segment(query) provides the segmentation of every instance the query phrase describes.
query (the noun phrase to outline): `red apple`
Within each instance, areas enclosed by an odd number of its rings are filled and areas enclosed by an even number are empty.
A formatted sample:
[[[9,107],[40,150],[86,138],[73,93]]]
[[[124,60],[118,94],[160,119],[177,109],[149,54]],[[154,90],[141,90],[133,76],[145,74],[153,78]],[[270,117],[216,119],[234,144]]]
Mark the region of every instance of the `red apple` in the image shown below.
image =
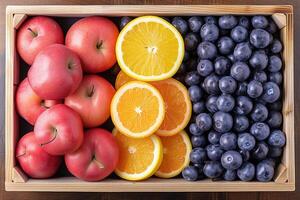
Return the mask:
[[[113,135],[109,132],[103,129],[95,128],[96,129],[91,129],[85,132],[84,141],[81,147],[75,152],[65,155],[65,162],[68,169],[73,175],[81,179],[88,181],[98,181],[103,179],[112,173],[116,167],[119,159],[119,151],[118,146]]]
[[[75,91],[78,87],[82,79],[82,70],[80,60],[78,56],[72,51],[68,48],[63,45],[59,44],[55,44],[49,46],[40,52],[36,57],[32,65],[29,70],[28,75],[29,82],[32,88],[36,93],[39,96],[44,99],[53,100],[62,99]]]
[[[33,63],[34,59],[39,52],[46,47],[52,44],[64,44],[64,37],[63,32],[61,28],[57,22],[52,19],[48,17],[38,16],[40,17],[34,17],[24,22],[17,33],[17,48],[18,52],[22,58],[26,63],[30,65]]]
[[[66,46],[67,46],[78,54],[80,58],[83,63],[83,70],[90,73],[95,73],[104,71],[112,67],[116,61],[115,52],[115,46],[117,38],[119,33],[118,29],[114,23],[110,20],[106,18],[102,17],[88,17],[80,20],[75,23],[71,27],[68,31],[66,37]]]
[[[96,75],[85,75],[78,89],[73,93],[65,99],[65,104],[67,105],[77,112],[82,117],[83,123],[85,127],[95,127],[100,125],[108,119],[110,115],[110,104],[113,96],[115,92],[114,88],[108,81],[101,77]]]
[[[30,85],[27,78],[25,78],[20,84],[17,90],[16,95],[16,106],[19,114],[28,122],[33,125],[34,125],[39,115],[47,109],[51,107],[56,104],[60,103],[60,101],[58,100],[44,100],[39,97],[33,90]]]
[[[38,118],[35,125],[34,130],[35,135],[38,142],[45,151],[52,155],[62,155],[76,151],[81,145],[83,140],[83,127],[82,122],[79,115],[73,110],[67,106],[63,104],[57,104],[42,113]]]
[[[35,178],[47,178],[53,176],[56,172],[60,165],[62,160],[62,157],[50,155],[42,149],[40,145],[37,141],[33,132],[29,132],[20,139],[17,146],[16,151],[16,155],[17,159],[25,173],[29,175],[30,177]]]

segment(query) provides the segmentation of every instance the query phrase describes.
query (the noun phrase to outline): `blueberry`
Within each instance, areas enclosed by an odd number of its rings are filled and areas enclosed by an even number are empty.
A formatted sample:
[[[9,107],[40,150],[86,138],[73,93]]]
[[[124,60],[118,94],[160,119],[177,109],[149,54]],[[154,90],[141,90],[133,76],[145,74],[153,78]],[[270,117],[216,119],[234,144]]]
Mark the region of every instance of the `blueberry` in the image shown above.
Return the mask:
[[[249,162],[245,162],[237,171],[237,175],[241,181],[250,181],[254,178],[255,174],[255,166],[251,163]]]
[[[230,54],[233,50],[235,45],[233,41],[230,37],[226,36],[221,37],[218,41],[217,44],[218,49],[221,54],[226,55]]]
[[[263,71],[256,71],[253,75],[253,79],[262,83],[266,82],[267,80],[267,74]]]
[[[254,123],[251,127],[250,131],[253,136],[258,140],[261,141],[267,138],[270,134],[270,130],[269,126],[265,123],[259,122],[255,122],[257,123]]]
[[[212,130],[208,133],[208,141],[212,144],[218,144],[221,136],[223,134],[216,131]]]
[[[200,60],[197,66],[197,70],[199,74],[200,75],[204,77],[208,76],[209,75],[213,72],[214,68],[213,64],[210,60],[204,59],[205,60]]]
[[[205,113],[199,113],[201,114],[197,115],[196,119],[196,123],[198,127],[199,127],[201,131],[208,131],[212,126],[212,120],[209,114]]]
[[[197,16],[192,16],[194,17],[190,17],[188,20],[188,24],[189,28],[192,32],[197,33],[199,32],[201,27],[203,24],[203,20],[202,18]]]
[[[252,153],[252,158],[256,159],[257,160],[262,160],[266,158],[268,154],[269,149],[267,144],[265,142],[261,141],[260,142],[259,141],[253,150]]]
[[[190,53],[189,52],[185,50],[183,61],[184,62],[188,61],[190,57]]]
[[[228,170],[235,170],[239,168],[242,165],[243,161],[241,154],[239,152],[230,150],[231,151],[227,151],[222,155],[221,159],[221,163],[224,168]]]
[[[242,26],[237,26],[232,29],[230,34],[232,39],[236,42],[239,43],[245,41],[248,37],[248,32],[246,28]]]
[[[230,73],[231,76],[238,81],[242,82],[248,79],[248,78],[250,74],[250,70],[248,66],[245,62],[237,62],[233,64],[231,68]]]
[[[201,88],[200,87],[196,85],[191,85],[193,86],[190,86],[188,90],[190,98],[192,102],[196,102],[200,101],[200,100],[203,96],[203,92]]]
[[[223,75],[228,72],[231,66],[230,60],[227,58],[222,56],[215,58],[214,65],[215,73],[219,75]]]
[[[261,83],[259,81],[253,80],[249,82],[247,88],[247,92],[248,96],[252,98],[256,98],[260,96],[261,95],[263,91],[263,87]]]
[[[249,121],[247,117],[242,115],[238,115],[234,117],[234,122],[233,129],[237,132],[242,132],[246,130],[247,128],[248,130],[249,125]]]
[[[269,74],[269,81],[276,83],[278,86],[282,84],[283,78],[281,73],[279,72],[273,72]]]
[[[132,19],[133,18],[125,16],[121,18],[119,28],[120,26],[120,30],[124,28]]]
[[[186,64],[182,62],[177,72],[177,74],[185,74],[187,70],[187,68]]]
[[[172,25],[183,35],[185,35],[187,33],[188,29],[188,24],[183,18],[179,17],[174,17],[172,21]]]
[[[233,125],[233,120],[232,116],[228,113],[223,112],[219,111],[213,115],[213,126],[216,131],[221,132],[226,132],[230,131]]]
[[[195,123],[191,123],[189,127],[189,132],[193,135],[198,136],[203,134],[203,130],[202,132],[201,130]]]
[[[249,29],[250,27],[250,19],[249,21],[248,17],[244,16],[242,16],[239,18],[239,22],[238,25],[243,26],[245,28]]]
[[[249,151],[241,150],[239,152],[241,155],[243,159],[243,161],[248,161],[250,159],[250,155]]]
[[[209,112],[214,113],[218,111],[218,108],[216,103],[218,98],[216,95],[212,95],[208,96],[208,97],[206,101],[206,107]]]
[[[256,179],[261,182],[266,182],[271,181],[274,175],[274,167],[271,165],[265,162],[261,162],[257,164],[256,169]]]
[[[237,83],[236,83],[235,79],[234,79],[230,76],[226,76],[222,77],[219,81],[219,87],[222,93],[229,94],[230,94],[234,93],[237,87]]]
[[[219,36],[219,31],[218,27],[214,24],[206,24],[208,23],[205,24],[201,27],[200,34],[203,41],[206,41],[213,42],[217,40]]]
[[[185,78],[185,83],[190,86],[199,84],[200,82],[200,77],[196,71],[192,71],[188,73],[187,74]]]
[[[276,39],[274,39],[271,44],[270,47],[272,53],[276,54],[281,52],[282,50],[282,42],[281,44],[280,40]]]
[[[251,31],[250,38],[250,42],[254,47],[259,48],[264,48],[268,46],[271,43],[272,37],[268,32],[262,29],[254,29]]]
[[[208,16],[204,17],[204,22],[210,24],[217,24],[218,22],[217,18],[214,16]]]
[[[267,121],[268,125],[272,128],[278,128],[282,125],[283,117],[281,113],[281,112],[276,111],[272,111],[269,113],[269,117]]]
[[[193,147],[202,147],[204,148],[206,146],[207,142],[206,137],[202,135],[200,136],[192,136],[191,138],[191,142]]]
[[[199,44],[197,48],[197,52],[198,56],[202,59],[211,59],[215,58],[217,54],[217,50],[216,46],[212,43],[207,41],[204,41]]]
[[[229,112],[233,109],[235,105],[235,101],[234,99],[231,95],[227,94],[223,94],[219,96],[217,100],[217,106],[219,110],[225,112]]]
[[[262,98],[265,102],[270,103],[272,103],[278,100],[280,96],[280,90],[277,84],[273,82],[267,82],[265,83],[264,83],[263,87],[263,91]]]
[[[202,163],[206,160],[207,156],[206,155],[206,151],[202,148],[199,147],[195,148],[191,151],[190,156],[190,161],[193,163]]]
[[[276,161],[275,160],[271,158],[266,158],[268,159],[265,159],[259,162],[261,163],[265,163],[270,165],[274,167],[276,166]]]
[[[222,134],[220,138],[220,142],[219,140],[220,146],[223,148],[221,149],[228,150],[235,150],[237,147],[237,138],[236,134],[231,132],[227,132],[227,133]]]
[[[252,50],[250,45],[249,42],[241,42],[243,43],[239,43],[235,46],[233,54],[235,59],[235,60],[240,61],[246,61],[250,58],[252,54]]]
[[[268,144],[274,147],[282,147],[284,146],[286,142],[286,138],[284,133],[282,131],[278,130],[273,130],[275,131],[272,131],[268,139]]]
[[[235,110],[237,114],[242,115],[246,115],[250,113],[253,107],[253,103],[252,103],[251,99],[245,96],[238,96],[236,99],[236,106]]]
[[[238,145],[241,150],[248,151],[252,150],[255,146],[255,139],[251,134],[247,133],[241,133],[243,134],[239,134],[238,139]]]
[[[207,155],[208,158],[213,161],[217,161],[220,160],[222,155],[224,151],[222,149],[219,144],[211,144],[206,147]]]
[[[273,102],[275,103],[268,104],[268,107],[270,110],[279,111],[281,112],[282,108],[282,103],[279,99],[278,101]]]
[[[196,163],[192,165],[198,168],[198,172],[200,173],[204,172],[203,171],[204,164],[202,163]]]
[[[238,22],[236,17],[232,15],[225,15],[220,17],[218,22],[220,27],[220,28],[225,29],[231,29],[236,26]]]
[[[239,82],[237,88],[236,92],[234,93],[238,96],[242,96],[247,95],[247,84],[248,86],[247,82]]]
[[[205,108],[205,103],[202,101],[198,102],[197,102],[193,104],[193,112],[197,114],[199,114],[203,112],[204,112]]]
[[[261,29],[267,28],[268,24],[268,21],[266,17],[264,16],[253,16],[251,20],[252,26],[255,28],[263,28]]]
[[[277,32],[278,30],[278,28],[276,24],[273,20],[274,19],[269,18],[269,24],[267,28],[266,29],[269,33],[273,34]]]
[[[266,120],[268,116],[268,109],[263,104],[259,103],[257,103],[253,108],[251,115],[251,119],[256,122],[262,122]]]
[[[236,180],[237,176],[237,174],[236,170],[226,170],[226,171],[223,176],[223,179],[227,181],[232,181]]]
[[[272,55],[270,58],[269,62],[268,69],[270,72],[276,72],[280,71],[282,67],[282,63],[281,59],[277,56],[276,55]]]
[[[208,76],[204,79],[203,85],[205,90],[208,94],[218,94],[220,92],[219,87],[219,83],[218,85],[219,79],[218,75],[212,74]]]
[[[237,62],[236,61],[232,52],[231,54],[227,55],[227,58],[233,63]]]
[[[273,146],[269,147],[269,149],[268,156],[272,158],[277,158],[281,156],[283,151],[283,149],[279,147],[271,147]]]
[[[199,41],[199,38],[197,34],[195,33],[189,33],[184,37],[184,41],[185,49],[188,51],[192,51],[196,49],[198,45]]]
[[[215,161],[210,161],[208,162],[204,165],[203,172],[208,178],[217,178],[221,176],[223,172],[223,169],[221,164],[219,163],[221,162]]]
[[[265,69],[267,67],[269,59],[268,58],[268,57],[264,51],[262,51],[258,50],[260,51],[255,51],[252,55],[249,61],[251,67],[253,67],[255,69],[260,71],[261,70]]]
[[[188,166],[184,168],[182,172],[182,175],[185,180],[190,181],[196,181],[198,178],[198,169],[194,166]]]

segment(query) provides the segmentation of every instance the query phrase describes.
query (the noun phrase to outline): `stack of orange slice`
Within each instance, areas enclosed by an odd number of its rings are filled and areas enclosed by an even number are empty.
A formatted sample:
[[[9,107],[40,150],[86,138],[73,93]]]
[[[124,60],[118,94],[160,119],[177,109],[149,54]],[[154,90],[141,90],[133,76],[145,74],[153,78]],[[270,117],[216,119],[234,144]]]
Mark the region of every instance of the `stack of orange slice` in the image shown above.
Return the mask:
[[[170,77],[177,71],[183,58],[184,52],[183,40],[179,32],[170,24],[162,18],[151,16],[143,16],[135,19],[126,25],[120,33],[116,46],[116,52],[118,63],[122,70],[118,75],[115,84],[117,91],[111,103],[111,118],[116,128],[114,134],[118,142],[120,149],[120,160],[115,173],[126,180],[143,180],[155,174],[159,177],[166,178],[177,176],[189,162],[189,154],[191,150],[191,144],[187,135],[183,130],[188,123],[191,116],[192,110],[191,104],[187,90],[180,82]],[[152,81],[147,83],[142,81]]]

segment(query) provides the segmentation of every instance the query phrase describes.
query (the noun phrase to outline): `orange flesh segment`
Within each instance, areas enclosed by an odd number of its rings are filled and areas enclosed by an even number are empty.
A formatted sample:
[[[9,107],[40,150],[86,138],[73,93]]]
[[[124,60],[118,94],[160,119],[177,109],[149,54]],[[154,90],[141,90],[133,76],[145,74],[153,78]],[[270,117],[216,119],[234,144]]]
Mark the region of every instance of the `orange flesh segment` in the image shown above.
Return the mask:
[[[131,132],[142,132],[149,129],[155,122],[158,115],[159,109],[152,109],[159,107],[159,103],[157,99],[151,92],[144,88],[134,88],[129,90],[123,94],[120,98],[118,103],[117,108],[119,115],[120,120],[124,126],[131,130]]]
[[[117,141],[120,151],[120,158],[121,158],[118,164],[118,170],[132,174],[137,173],[141,173],[145,171],[152,162],[154,157],[154,145],[151,139],[150,138],[136,139],[131,138],[127,137],[122,134],[117,134],[116,137]]]
[[[187,149],[186,145],[183,140],[182,136],[179,134],[175,134],[177,135],[166,137],[161,137],[161,141],[163,145],[163,152],[164,152],[163,156],[163,160],[161,165],[159,169],[160,172],[164,173],[168,173],[177,170],[183,166],[186,158]]]

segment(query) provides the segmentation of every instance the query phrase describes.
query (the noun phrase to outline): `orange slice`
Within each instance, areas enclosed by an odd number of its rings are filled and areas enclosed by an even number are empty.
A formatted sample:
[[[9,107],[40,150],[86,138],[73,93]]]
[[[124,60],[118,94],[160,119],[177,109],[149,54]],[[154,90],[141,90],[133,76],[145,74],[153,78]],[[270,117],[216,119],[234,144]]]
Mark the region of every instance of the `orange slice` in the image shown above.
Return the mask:
[[[120,152],[119,161],[117,166],[114,172],[120,177],[127,180],[143,180],[148,178],[154,174],[157,170],[162,162],[163,156],[162,144],[158,136],[154,135],[144,138],[131,138],[126,136],[122,134],[116,129],[114,129],[113,132],[119,147]]]
[[[176,73],[180,66],[184,56],[184,42],[181,35],[174,26],[162,18],[155,16],[141,16],[143,17],[138,17],[131,21],[123,28],[118,37],[116,44],[116,58],[121,69],[129,76],[137,80],[148,81],[154,81],[163,80],[171,77]]]
[[[166,112],[164,120],[162,124],[158,130],[157,130],[156,134],[160,136],[171,136],[176,134],[182,130],[186,127],[191,117],[192,111],[192,107],[188,92],[185,86],[180,82],[172,78],[166,80],[150,83],[158,89],[164,100],[165,104]]]
[[[125,84],[130,81],[134,81],[135,79],[132,78],[127,75],[122,71],[120,71],[117,76],[116,79],[115,84],[115,88],[118,89]]]
[[[189,155],[192,149],[192,146],[189,137],[185,131],[182,131],[177,134],[173,136],[167,137],[161,137],[161,141],[163,145],[163,161],[155,175],[162,178],[170,178],[176,176],[181,173],[181,172],[189,163]]]
[[[149,136],[159,129],[164,119],[165,113],[165,107],[163,99],[158,90],[150,84],[138,81],[132,81],[120,87],[114,96],[111,103],[111,117],[114,124],[117,129],[122,133],[130,137],[137,138],[141,138]]]

